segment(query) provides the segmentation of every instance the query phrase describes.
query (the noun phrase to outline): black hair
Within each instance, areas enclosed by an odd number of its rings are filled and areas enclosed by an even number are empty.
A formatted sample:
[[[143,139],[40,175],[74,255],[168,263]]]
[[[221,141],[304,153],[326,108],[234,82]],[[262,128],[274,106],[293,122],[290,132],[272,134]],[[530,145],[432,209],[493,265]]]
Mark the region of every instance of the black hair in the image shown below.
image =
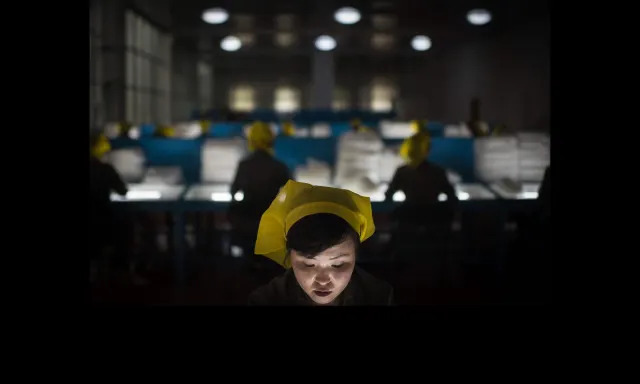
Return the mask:
[[[359,235],[346,221],[337,215],[325,213],[320,213],[304,217],[295,223],[288,231],[286,245],[288,253],[293,250],[308,258],[312,258],[319,253],[340,243],[351,237],[355,245],[357,254],[359,243]]]

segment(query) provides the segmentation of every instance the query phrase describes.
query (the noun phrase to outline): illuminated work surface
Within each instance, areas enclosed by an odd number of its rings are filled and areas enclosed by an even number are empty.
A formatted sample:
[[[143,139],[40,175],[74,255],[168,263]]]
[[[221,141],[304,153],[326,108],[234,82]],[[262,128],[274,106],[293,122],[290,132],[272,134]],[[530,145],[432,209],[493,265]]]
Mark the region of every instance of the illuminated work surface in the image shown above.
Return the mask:
[[[461,201],[476,200],[495,200],[496,198],[495,194],[481,184],[477,183],[458,183],[454,185],[454,187],[457,198]],[[393,202],[403,202],[406,197],[403,191],[396,191],[392,197]],[[439,196],[439,201],[446,201],[447,197],[443,192]],[[377,201],[372,199],[372,202]]]
[[[454,186],[456,194],[459,200],[492,200],[496,199],[496,195],[487,188],[481,184],[477,183],[459,183]]]
[[[187,201],[202,201],[225,202],[231,202],[233,197],[231,196],[229,184],[197,184],[189,188],[184,198]],[[242,193],[238,192],[235,197],[237,201],[241,201],[244,197]]]
[[[504,199],[517,200],[533,200],[537,199],[540,183],[523,183],[518,190],[512,190],[508,188],[501,183],[492,183],[488,186],[502,198]]]
[[[117,202],[128,201],[178,201],[185,189],[185,186],[181,185],[168,185],[146,184],[129,184],[127,194],[125,197],[115,194],[111,194],[111,200]]]

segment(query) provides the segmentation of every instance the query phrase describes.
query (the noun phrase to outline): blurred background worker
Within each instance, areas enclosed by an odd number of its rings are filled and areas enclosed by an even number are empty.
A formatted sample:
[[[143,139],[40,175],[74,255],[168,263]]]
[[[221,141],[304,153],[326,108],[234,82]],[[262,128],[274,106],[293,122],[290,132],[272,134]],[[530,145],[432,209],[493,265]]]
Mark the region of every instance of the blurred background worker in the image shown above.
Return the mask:
[[[439,166],[428,161],[427,158],[431,144],[430,135],[422,130],[404,141],[400,149],[400,154],[408,164],[398,167],[386,192],[386,199],[391,201],[394,194],[398,191],[402,191],[405,196],[405,204],[421,204],[434,203],[438,202],[440,194],[445,194],[448,201],[455,201],[457,198],[453,187],[449,181],[445,170]]]
[[[288,120],[282,123],[282,134],[285,136],[294,136],[295,134],[295,126],[293,122],[289,120]]]
[[[418,133],[422,132],[426,134],[429,134],[427,127],[428,121],[425,119],[415,119],[417,120],[412,120],[410,123],[411,128],[414,133]]]
[[[267,123],[257,121],[251,125],[248,135],[248,146],[251,153],[239,163],[235,177],[231,187],[231,194],[234,198],[229,215],[235,231],[232,237],[232,243],[237,244],[242,248],[244,255],[253,255],[253,245],[262,213],[268,208],[271,202],[290,178],[290,173],[286,165],[273,156],[274,134]]]
[[[364,125],[361,120],[356,118],[351,120],[350,123],[351,128],[353,132],[361,133],[364,132],[368,132],[369,128]]]
[[[111,205],[110,194],[115,193],[121,196],[125,196],[127,192],[127,187],[118,174],[114,167],[103,161],[104,157],[111,150],[109,142],[103,134],[92,134],[90,140],[90,187],[89,191],[90,217],[90,238],[91,276],[93,280],[98,273],[106,273],[108,267],[126,268],[126,249],[126,238],[133,232],[123,226],[121,218],[116,214]]]
[[[392,202],[394,194],[402,192],[404,196],[404,202],[394,211],[395,228],[392,232],[392,239],[389,245],[391,254],[397,259],[409,254],[444,255],[449,237],[454,214],[455,204],[458,200],[453,187],[449,181],[445,170],[439,166],[430,162],[426,159],[430,148],[430,137],[425,130],[421,130],[403,142],[399,152],[407,163],[397,169],[386,192],[386,199]],[[407,249],[408,244],[423,244],[428,249]],[[446,202],[441,202],[443,195],[446,196]],[[422,242],[416,240],[422,238]]]

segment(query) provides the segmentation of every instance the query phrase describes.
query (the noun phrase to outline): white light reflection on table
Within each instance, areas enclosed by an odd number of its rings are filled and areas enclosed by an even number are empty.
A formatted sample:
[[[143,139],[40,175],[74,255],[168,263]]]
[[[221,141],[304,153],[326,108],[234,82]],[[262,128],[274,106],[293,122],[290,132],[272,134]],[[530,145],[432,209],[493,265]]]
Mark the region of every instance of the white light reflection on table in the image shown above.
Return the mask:
[[[185,187],[180,185],[164,185],[142,184],[130,184],[128,187],[128,192],[124,197],[114,193],[111,194],[110,199],[115,202],[130,201],[147,201],[170,200],[178,200]]]

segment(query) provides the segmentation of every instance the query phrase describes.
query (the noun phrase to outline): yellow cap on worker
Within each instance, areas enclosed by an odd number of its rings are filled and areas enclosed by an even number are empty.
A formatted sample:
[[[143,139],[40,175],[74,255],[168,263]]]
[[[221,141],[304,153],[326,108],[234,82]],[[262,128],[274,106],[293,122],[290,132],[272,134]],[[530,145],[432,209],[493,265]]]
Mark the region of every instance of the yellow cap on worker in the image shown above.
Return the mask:
[[[400,150],[400,156],[404,158],[408,162],[410,166],[417,166],[426,158],[430,149],[430,137],[427,132],[422,131],[411,136],[402,143]]]
[[[268,124],[264,122],[257,121],[252,124],[249,130],[248,137],[248,142],[249,150],[253,151],[258,149],[265,150],[269,150],[273,146],[274,136],[272,131]]]
[[[358,234],[361,243],[372,235],[375,231],[370,200],[368,197],[361,196],[348,190],[314,185],[289,180],[285,185],[262,216],[259,226],[255,248],[255,254],[264,255],[286,268],[291,268],[290,259],[286,257],[286,237],[289,230],[296,222],[307,216],[322,213],[334,214],[344,219]]]
[[[91,155],[95,157],[100,158],[105,154],[111,150],[110,142],[104,134],[100,134],[93,146],[92,145],[91,151]]]

